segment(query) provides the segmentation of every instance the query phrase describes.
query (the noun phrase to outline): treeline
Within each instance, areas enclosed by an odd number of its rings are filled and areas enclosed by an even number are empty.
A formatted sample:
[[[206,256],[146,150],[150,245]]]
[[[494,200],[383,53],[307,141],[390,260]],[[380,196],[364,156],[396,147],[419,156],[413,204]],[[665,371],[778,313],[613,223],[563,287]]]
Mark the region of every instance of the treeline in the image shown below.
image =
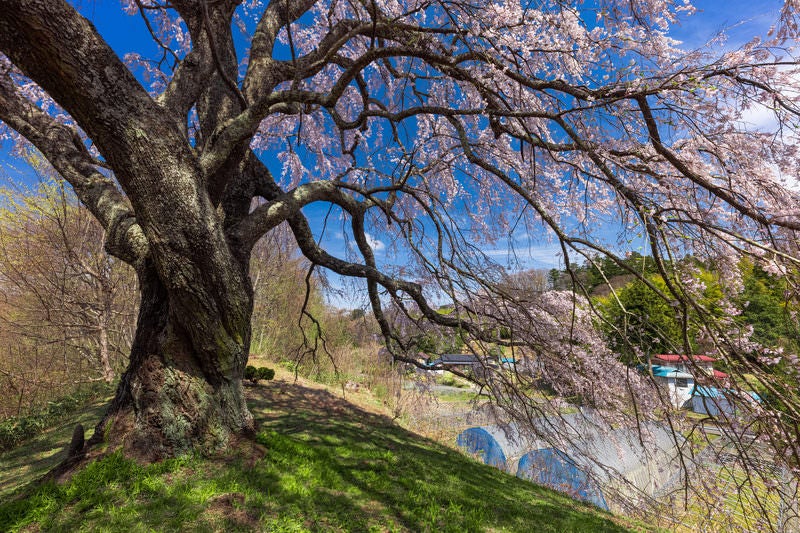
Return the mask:
[[[547,276],[549,283],[549,288],[557,290],[566,290],[579,289],[595,296],[608,294],[611,287],[619,287],[635,279],[637,275],[647,276],[659,273],[653,257],[641,255],[637,252],[632,252],[622,259],[621,264],[608,257],[600,256],[576,266],[570,271],[554,269],[547,270]],[[542,277],[542,271],[538,271],[537,278]]]
[[[97,382],[111,383],[125,366],[132,339],[137,310],[135,273],[128,266],[104,253],[102,229],[85,209],[79,207],[67,190],[52,181],[44,181],[32,190],[0,189],[0,344],[0,416],[19,416],[60,397]]]
[[[704,262],[688,256],[676,264],[667,262],[662,266],[671,280],[665,280],[652,257],[632,253],[619,264],[608,257],[600,257],[576,267],[570,272],[554,269],[547,272],[548,289],[575,290],[589,294],[599,316],[598,326],[604,331],[610,347],[630,361],[636,360],[637,354],[668,353],[683,353],[688,350],[696,353],[713,349],[704,343],[701,326],[711,320],[720,320],[729,328],[738,327],[748,339],[762,346],[796,354],[800,351],[800,334],[798,330],[797,313],[800,309],[797,290],[786,277],[772,275],[750,260],[740,260],[734,273],[722,274],[714,262]],[[667,281],[673,281],[672,288],[682,290],[692,284],[694,305],[681,304],[668,287]],[[531,276],[539,280],[544,273],[539,271]],[[736,284],[725,276],[739,278]],[[738,285],[733,291],[731,285]]]

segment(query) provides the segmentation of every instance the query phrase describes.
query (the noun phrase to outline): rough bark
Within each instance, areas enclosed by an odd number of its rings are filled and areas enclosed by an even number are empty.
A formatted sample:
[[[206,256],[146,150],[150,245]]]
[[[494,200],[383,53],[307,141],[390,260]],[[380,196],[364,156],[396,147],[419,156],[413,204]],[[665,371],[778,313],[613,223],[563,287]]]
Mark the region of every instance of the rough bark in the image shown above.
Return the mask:
[[[120,441],[126,448],[149,459],[176,455],[192,449],[221,447],[234,434],[251,429],[253,424],[242,395],[241,378],[248,357],[252,295],[247,274],[248,256],[224,235],[224,215],[216,209],[224,183],[236,179],[237,165],[222,165],[214,177],[204,173],[194,150],[185,135],[185,127],[148,95],[93,27],[67,3],[15,0],[0,12],[0,49],[27,75],[48,91],[95,143],[127,196],[125,201],[113,196],[113,183],[102,183],[110,192],[80,196],[98,216],[110,239],[128,240],[110,249],[136,268],[141,284],[141,308],[129,366],[121,381],[116,398],[95,440]],[[68,132],[48,121],[41,111],[25,105],[6,79],[0,92],[0,118],[28,136],[61,173],[70,176],[76,188],[102,181],[79,146],[70,154],[59,148]],[[213,92],[227,90],[218,79],[203,93],[209,102],[231,102]],[[227,116],[221,111],[203,122],[211,130]],[[123,218],[135,220],[140,238],[125,229],[133,226],[118,222]],[[212,14],[212,20],[229,21],[230,7],[223,14]],[[232,103],[227,113],[240,112]]]
[[[122,377],[115,397],[104,419],[98,426],[89,446],[104,440],[113,446],[121,445],[128,453],[149,461],[182,454],[194,450],[213,451],[224,447],[232,436],[252,432],[253,420],[246,406],[241,380],[246,360],[245,350],[230,368],[223,368],[218,359],[197,349],[190,333],[183,324],[189,319],[210,330],[219,328],[219,317],[199,309],[190,310],[191,316],[175,316],[186,311],[172,304],[169,294],[152,265],[148,265],[139,272],[142,299],[129,367]],[[249,345],[250,325],[246,320],[239,331],[243,347]]]

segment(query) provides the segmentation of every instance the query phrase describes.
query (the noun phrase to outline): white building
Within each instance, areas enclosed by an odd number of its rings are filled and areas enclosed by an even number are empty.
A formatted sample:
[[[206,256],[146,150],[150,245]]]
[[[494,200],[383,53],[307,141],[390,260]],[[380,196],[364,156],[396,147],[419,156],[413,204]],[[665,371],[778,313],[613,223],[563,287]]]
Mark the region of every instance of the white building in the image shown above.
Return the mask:
[[[668,399],[673,406],[677,408],[682,408],[691,399],[695,386],[695,379],[693,375],[674,367],[666,366],[654,365],[651,367],[654,378],[666,389]]]

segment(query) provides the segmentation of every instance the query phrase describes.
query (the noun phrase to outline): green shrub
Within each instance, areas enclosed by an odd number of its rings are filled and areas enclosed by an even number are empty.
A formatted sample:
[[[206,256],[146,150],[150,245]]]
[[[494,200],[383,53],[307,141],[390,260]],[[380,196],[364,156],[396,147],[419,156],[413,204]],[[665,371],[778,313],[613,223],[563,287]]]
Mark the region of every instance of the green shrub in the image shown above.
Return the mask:
[[[279,364],[285,368],[288,371],[293,373],[298,372],[299,368],[299,366],[297,362],[292,360],[283,360],[285,361],[280,361]]]
[[[444,374],[437,380],[439,384],[447,386],[455,386],[456,384],[456,380],[454,376],[451,374],[448,373]]]
[[[260,380],[273,380],[275,373],[274,369],[263,367],[257,367],[250,365],[248,365],[245,370],[244,378],[255,384]]]

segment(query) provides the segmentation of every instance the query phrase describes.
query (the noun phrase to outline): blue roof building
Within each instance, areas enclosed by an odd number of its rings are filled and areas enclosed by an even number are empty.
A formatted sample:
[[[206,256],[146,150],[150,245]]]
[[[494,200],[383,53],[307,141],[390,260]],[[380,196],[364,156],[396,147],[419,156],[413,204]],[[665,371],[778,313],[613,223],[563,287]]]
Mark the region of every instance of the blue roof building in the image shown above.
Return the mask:
[[[681,408],[691,400],[692,392],[696,386],[694,375],[670,366],[652,365],[651,370],[654,377],[666,390],[670,403],[677,408]]]
[[[692,402],[692,408],[695,412],[712,416],[731,416],[735,414],[737,409],[737,403],[741,405],[744,402],[762,402],[761,396],[754,392],[741,392],[730,389],[720,389],[715,387],[703,386],[696,386],[693,391]]]

